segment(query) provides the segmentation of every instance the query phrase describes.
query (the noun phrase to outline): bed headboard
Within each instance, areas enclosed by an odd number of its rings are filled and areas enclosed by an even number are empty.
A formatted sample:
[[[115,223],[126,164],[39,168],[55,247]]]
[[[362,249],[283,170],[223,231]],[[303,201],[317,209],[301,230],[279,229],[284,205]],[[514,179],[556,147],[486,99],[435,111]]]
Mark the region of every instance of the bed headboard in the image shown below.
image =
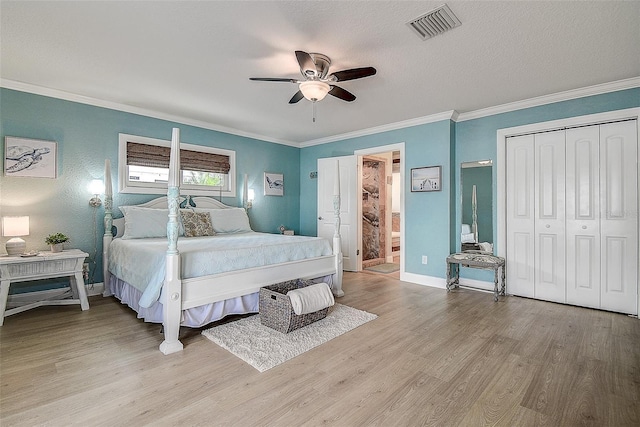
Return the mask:
[[[200,196],[181,196],[179,199],[181,208],[194,207],[210,209],[224,209],[235,208],[210,197]],[[157,209],[168,209],[168,200],[167,196],[163,196],[138,205],[133,205],[139,207]],[[112,236],[115,238],[120,238],[124,234],[125,224],[124,216],[122,217],[113,219],[113,226],[116,227],[116,233]]]

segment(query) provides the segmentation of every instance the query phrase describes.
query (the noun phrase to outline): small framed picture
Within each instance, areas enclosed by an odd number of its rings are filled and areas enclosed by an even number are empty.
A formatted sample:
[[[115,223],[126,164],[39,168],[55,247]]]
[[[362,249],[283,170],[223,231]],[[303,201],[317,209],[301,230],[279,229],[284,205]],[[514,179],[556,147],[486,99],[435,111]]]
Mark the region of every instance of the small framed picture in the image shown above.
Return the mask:
[[[53,141],[37,140],[6,136],[5,139],[5,149],[4,176],[27,177],[52,178],[57,178],[57,143]]]
[[[411,168],[411,192],[424,192],[441,191],[441,166],[429,166],[431,167]]]
[[[264,195],[275,196],[283,196],[284,192],[284,183],[283,174],[279,173],[274,173],[264,172]]]

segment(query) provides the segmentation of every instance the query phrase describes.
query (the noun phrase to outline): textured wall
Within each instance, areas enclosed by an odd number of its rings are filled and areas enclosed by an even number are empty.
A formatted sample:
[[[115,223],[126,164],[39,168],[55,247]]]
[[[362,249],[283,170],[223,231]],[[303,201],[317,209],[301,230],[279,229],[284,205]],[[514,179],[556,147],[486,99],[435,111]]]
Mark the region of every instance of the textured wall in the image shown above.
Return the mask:
[[[640,107],[640,88],[626,90],[539,106],[456,123],[445,121],[375,134],[302,149],[300,160],[301,180],[300,228],[309,235],[315,233],[317,196],[315,180],[309,179],[309,172],[317,170],[316,159],[321,158],[353,154],[355,150],[405,142],[405,239],[404,245],[406,272],[442,278],[446,276],[445,256],[460,247],[461,206],[460,173],[460,164],[464,162],[489,159],[496,161],[496,134],[498,129],[564,118],[635,107]],[[409,189],[410,168],[428,166],[442,164],[442,191],[435,193],[411,193]],[[490,272],[467,269],[463,269],[462,276],[488,281],[493,281]],[[496,195],[496,178],[494,173],[493,180],[493,219],[494,241],[497,224],[495,205]],[[421,265],[421,255],[428,255],[429,265]]]
[[[93,215],[88,203],[90,196],[86,188],[91,179],[102,179],[104,159],[109,158],[116,170],[118,132],[169,140],[172,127],[179,126],[183,142],[237,150],[237,180],[241,185],[244,172],[249,174],[250,187],[255,188],[256,200],[249,215],[254,230],[274,232],[281,223],[301,234],[316,235],[317,181],[308,174],[317,170],[317,158],[354,154],[354,150],[405,142],[405,170],[406,272],[438,277],[445,277],[445,256],[459,245],[460,213],[460,163],[481,159],[496,159],[496,130],[503,128],[544,121],[640,106],[640,89],[636,88],[515,111],[457,123],[445,121],[386,132],[300,149],[137,115],[0,88],[0,135],[4,151],[4,135],[58,141],[58,179],[0,177],[0,215],[29,215],[31,219],[31,235],[25,238],[30,249],[45,249],[44,236],[59,230],[71,235],[71,245],[93,254]],[[442,164],[442,191],[431,193],[410,193],[409,188],[410,168]],[[262,196],[262,175],[264,171],[283,172],[285,180],[285,197]],[[115,194],[115,205],[139,203],[156,197],[152,195],[133,195]],[[102,221],[98,217],[98,262],[101,255]],[[232,205],[241,205],[239,191],[236,198],[223,201]],[[420,263],[421,255],[429,255],[429,265]],[[94,280],[101,282],[101,265]],[[496,219],[494,206],[493,217],[495,231]],[[494,202],[497,197],[494,178]]]
[[[48,249],[43,239],[48,234],[60,231],[70,236],[71,241],[68,247],[79,248],[92,255],[94,251],[93,236],[93,212],[88,203],[91,196],[86,188],[91,179],[103,179],[104,159],[111,159],[114,190],[114,206],[145,202],[158,196],[150,195],[117,194],[117,183],[118,132],[170,140],[172,127],[180,127],[182,141],[187,143],[236,150],[236,177],[238,185],[236,198],[222,200],[227,204],[240,206],[243,175],[248,173],[249,187],[255,189],[256,199],[249,215],[252,227],[257,231],[276,232],[280,223],[299,232],[299,149],[291,147],[122,112],[5,89],[0,90],[0,137],[4,153],[4,136],[10,136],[57,141],[58,147],[58,179],[2,177],[0,183],[0,215],[30,215],[30,235],[24,238],[29,249]],[[263,196],[262,180],[264,171],[284,173],[285,193],[283,197]],[[102,224],[103,206],[98,209],[97,234],[97,271],[94,277],[95,282],[101,282]],[[4,252],[5,237],[1,239],[0,252]]]
[[[444,260],[449,253],[450,225],[453,216],[450,210],[450,181],[446,178],[451,172],[451,121],[445,120],[427,124],[310,147],[302,149],[300,162],[301,178],[301,197],[300,226],[304,233],[314,234],[316,230],[317,180],[309,178],[309,172],[317,170],[317,159],[352,154],[356,150],[405,142],[404,174],[405,229],[406,237],[402,244],[404,248],[406,272],[444,278],[445,270]],[[412,168],[442,165],[442,191],[418,193],[410,193],[410,170]],[[427,266],[421,263],[421,255],[427,255],[429,260]]]

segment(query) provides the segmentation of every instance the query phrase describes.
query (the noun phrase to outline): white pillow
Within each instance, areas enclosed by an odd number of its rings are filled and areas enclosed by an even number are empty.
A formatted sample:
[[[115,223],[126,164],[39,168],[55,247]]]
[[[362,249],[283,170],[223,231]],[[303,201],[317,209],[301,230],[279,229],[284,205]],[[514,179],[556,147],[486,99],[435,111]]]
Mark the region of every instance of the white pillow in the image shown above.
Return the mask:
[[[245,209],[241,208],[209,209],[201,208],[195,208],[195,212],[208,212],[210,215],[214,233],[239,233],[252,231],[250,226],[248,217]]]
[[[118,208],[123,212],[125,220],[125,227],[122,239],[150,238],[153,237],[167,237],[168,209],[162,209],[146,208],[135,206],[122,206]],[[184,230],[180,218],[178,216],[179,226],[179,235],[184,235]]]

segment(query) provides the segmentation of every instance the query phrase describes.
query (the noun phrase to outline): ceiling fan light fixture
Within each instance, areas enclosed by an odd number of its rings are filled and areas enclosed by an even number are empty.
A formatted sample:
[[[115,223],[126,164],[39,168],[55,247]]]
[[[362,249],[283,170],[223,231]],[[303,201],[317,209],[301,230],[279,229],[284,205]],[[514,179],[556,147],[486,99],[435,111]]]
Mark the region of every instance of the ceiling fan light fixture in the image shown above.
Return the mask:
[[[325,98],[330,89],[329,84],[319,81],[304,81],[299,84],[299,88],[305,98],[310,101],[315,102],[319,101]]]

